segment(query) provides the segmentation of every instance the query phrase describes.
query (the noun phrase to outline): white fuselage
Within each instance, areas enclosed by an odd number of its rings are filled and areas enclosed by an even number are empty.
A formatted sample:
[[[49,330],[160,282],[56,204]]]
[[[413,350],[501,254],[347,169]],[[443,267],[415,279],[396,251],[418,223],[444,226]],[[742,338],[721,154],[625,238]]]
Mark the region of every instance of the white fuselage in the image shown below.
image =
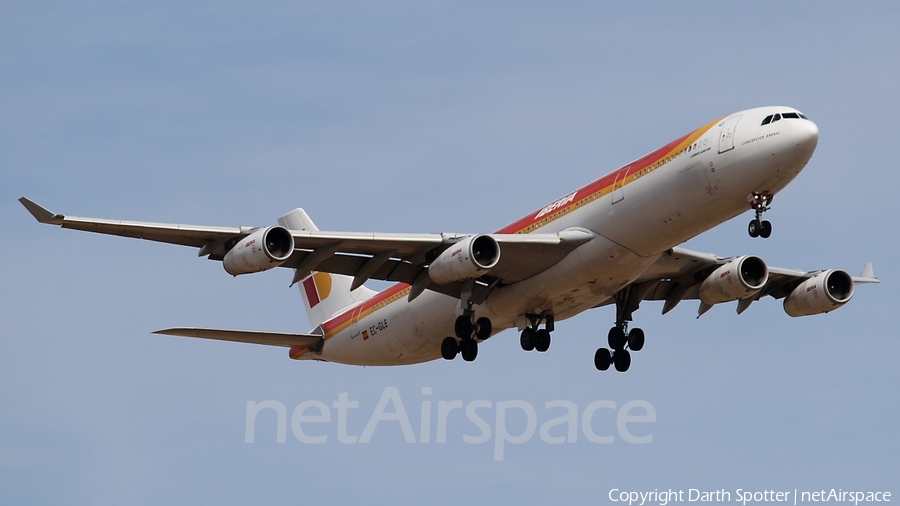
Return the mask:
[[[748,196],[756,192],[778,193],[804,168],[814,152],[819,134],[815,123],[799,117],[761,125],[762,119],[775,113],[797,113],[790,107],[765,107],[738,112],[703,127],[535,212],[500,231],[504,233],[556,232],[575,227],[590,230],[596,236],[570,253],[558,263],[534,276],[514,284],[496,287],[483,303],[474,307],[477,316],[491,318],[494,334],[511,327],[522,326],[524,314],[552,314],[557,322],[600,304],[640,276],[665,251],[748,210]],[[408,302],[408,285],[398,284],[380,293],[370,300],[335,316],[323,325],[327,337],[321,354],[291,351],[292,358],[322,360],[359,365],[400,365],[439,359],[441,340],[454,334],[453,325],[459,310],[459,300],[430,290]]]

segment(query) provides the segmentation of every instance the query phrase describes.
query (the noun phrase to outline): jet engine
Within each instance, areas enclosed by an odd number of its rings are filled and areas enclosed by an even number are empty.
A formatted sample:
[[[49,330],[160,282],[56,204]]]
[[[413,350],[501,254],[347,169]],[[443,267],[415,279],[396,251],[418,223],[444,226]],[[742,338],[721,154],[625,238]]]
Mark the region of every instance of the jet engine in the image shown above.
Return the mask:
[[[792,317],[812,315],[823,313],[839,308],[851,299],[854,292],[854,284],[852,278],[847,272],[837,269],[832,269],[821,273],[804,281],[793,290],[785,299],[783,305],[785,312]]]
[[[290,257],[294,249],[294,241],[290,231],[278,225],[256,230],[256,231],[243,238],[232,248],[228,251],[224,258],[223,264],[226,271],[234,276],[242,274],[264,271],[279,266]]]
[[[768,280],[768,269],[765,263],[761,258],[751,255],[747,255],[733,259],[715,270],[704,280],[699,289],[699,297],[703,303],[709,305],[742,299],[754,294],[764,287]]]
[[[444,250],[430,265],[428,271],[432,282],[439,284],[447,284],[476,278],[486,273],[498,263],[500,258],[500,247],[496,240],[489,235],[475,235],[467,237]]]

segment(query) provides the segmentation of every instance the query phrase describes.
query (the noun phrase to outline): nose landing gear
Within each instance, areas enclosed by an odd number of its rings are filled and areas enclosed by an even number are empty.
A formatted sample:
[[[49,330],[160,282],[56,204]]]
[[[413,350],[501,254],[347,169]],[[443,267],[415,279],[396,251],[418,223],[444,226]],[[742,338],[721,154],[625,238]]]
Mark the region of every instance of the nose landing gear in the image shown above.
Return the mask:
[[[772,226],[769,221],[761,220],[763,213],[769,209],[774,196],[769,191],[759,193],[755,193],[748,195],[748,200],[752,209],[754,209],[756,217],[748,224],[748,232],[751,237],[757,237],[768,238],[772,232]]]

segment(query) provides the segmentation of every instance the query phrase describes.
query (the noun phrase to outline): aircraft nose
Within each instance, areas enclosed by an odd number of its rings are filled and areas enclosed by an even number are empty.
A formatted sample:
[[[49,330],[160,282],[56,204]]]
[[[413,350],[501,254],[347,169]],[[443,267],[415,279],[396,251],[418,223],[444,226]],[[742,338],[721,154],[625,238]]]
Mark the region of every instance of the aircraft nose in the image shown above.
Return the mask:
[[[819,131],[817,126],[814,122],[807,120],[794,124],[793,133],[794,139],[797,145],[807,150],[812,150],[816,147],[819,137]]]

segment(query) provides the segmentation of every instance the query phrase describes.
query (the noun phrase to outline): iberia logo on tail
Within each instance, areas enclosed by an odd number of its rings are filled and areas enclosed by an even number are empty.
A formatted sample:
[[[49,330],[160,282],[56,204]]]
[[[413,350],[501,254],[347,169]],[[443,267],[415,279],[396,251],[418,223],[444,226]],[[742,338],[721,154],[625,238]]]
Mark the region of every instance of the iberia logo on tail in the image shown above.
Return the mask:
[[[332,279],[329,273],[317,272],[303,281],[303,285],[310,307],[313,308],[330,295],[332,287]]]

